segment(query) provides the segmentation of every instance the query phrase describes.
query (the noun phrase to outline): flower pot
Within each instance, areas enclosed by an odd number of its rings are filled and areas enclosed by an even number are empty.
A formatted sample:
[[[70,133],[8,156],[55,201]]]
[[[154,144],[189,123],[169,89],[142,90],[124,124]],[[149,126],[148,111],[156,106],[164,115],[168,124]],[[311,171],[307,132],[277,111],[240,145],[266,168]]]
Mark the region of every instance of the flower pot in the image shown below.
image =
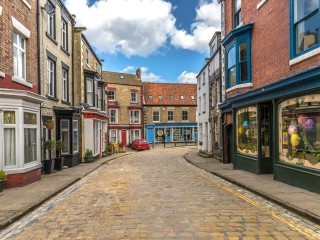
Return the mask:
[[[95,159],[95,157],[93,156],[91,157],[85,157],[86,162],[93,162]]]
[[[54,169],[55,170],[59,171],[63,170],[64,162],[64,157],[57,157],[59,158],[55,158]]]
[[[0,192],[2,192],[4,188],[4,186],[6,182],[6,180],[0,180]]]
[[[54,123],[52,122],[44,124],[46,125],[47,129],[51,131],[54,127]]]
[[[52,174],[54,167],[55,163],[55,159],[47,159],[43,161],[43,170],[45,174]]]

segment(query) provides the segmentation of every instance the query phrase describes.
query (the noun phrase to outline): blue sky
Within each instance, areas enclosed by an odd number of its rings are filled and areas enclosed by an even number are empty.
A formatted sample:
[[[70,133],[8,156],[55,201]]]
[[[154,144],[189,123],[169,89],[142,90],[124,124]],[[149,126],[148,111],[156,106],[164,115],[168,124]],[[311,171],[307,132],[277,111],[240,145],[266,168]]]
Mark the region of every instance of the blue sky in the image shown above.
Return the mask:
[[[100,58],[105,60],[103,64],[103,70],[119,72],[134,73],[138,67],[142,69],[142,80],[160,82],[196,82],[195,76],[204,65],[205,59],[209,54],[208,44],[215,31],[220,30],[220,7],[215,0],[65,0],[65,4],[71,13],[76,15],[77,26],[84,26],[88,28],[84,33]]]

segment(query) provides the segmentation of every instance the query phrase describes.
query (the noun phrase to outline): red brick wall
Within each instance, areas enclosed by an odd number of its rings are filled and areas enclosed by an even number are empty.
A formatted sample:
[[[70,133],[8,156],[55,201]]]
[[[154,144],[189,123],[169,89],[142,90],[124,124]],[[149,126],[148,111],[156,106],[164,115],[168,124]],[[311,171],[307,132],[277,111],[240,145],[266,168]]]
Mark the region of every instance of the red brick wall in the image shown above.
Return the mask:
[[[238,93],[261,87],[274,82],[310,67],[315,66],[320,64],[320,54],[291,66],[290,65],[290,22],[289,1],[268,0],[260,9],[257,9],[257,4],[262,0],[242,0],[242,19],[243,25],[253,23],[252,42],[251,54],[252,58],[252,81],[253,87],[251,88],[237,89],[227,93],[227,97],[234,95]],[[233,0],[225,0],[226,8],[225,18],[226,35],[233,30]]]
[[[0,0],[0,4],[3,8],[2,14],[0,17],[0,70],[6,74],[5,78],[0,78],[0,88],[7,88],[30,91],[38,93],[38,65],[37,58],[38,60],[37,39],[37,1],[27,1],[31,6],[31,10],[20,0]],[[27,82],[33,84],[33,89],[11,81],[11,77],[13,74],[13,29],[11,15],[22,24],[31,32],[30,37],[27,41],[26,49],[27,55],[27,63],[26,70]]]
[[[36,169],[25,173],[15,174],[8,175],[7,180],[5,186],[5,188],[21,187],[39,180],[41,179],[41,169]]]

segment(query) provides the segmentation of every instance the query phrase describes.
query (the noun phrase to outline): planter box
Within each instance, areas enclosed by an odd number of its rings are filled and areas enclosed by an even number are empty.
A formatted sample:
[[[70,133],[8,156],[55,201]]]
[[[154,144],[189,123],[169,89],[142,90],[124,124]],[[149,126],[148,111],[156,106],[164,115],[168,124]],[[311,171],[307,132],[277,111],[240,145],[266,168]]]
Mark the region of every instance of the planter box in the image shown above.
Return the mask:
[[[48,160],[44,160],[43,163],[43,170],[45,174],[52,174],[54,167],[55,163],[55,159],[46,159]]]
[[[4,188],[4,186],[6,182],[6,180],[0,180],[0,192],[2,192]]]
[[[93,156],[91,157],[85,157],[86,162],[89,162],[87,163],[92,162],[95,160],[95,157]]]
[[[55,158],[54,169],[55,170],[59,171],[63,170],[64,162],[64,157],[59,157],[61,158]]]

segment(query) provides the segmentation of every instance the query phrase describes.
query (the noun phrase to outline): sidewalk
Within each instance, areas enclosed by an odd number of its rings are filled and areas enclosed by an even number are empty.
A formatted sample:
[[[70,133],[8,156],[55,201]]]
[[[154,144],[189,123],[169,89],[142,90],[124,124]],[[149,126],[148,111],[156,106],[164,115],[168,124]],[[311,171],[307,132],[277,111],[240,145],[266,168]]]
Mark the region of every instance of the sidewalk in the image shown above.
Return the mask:
[[[212,158],[203,158],[198,155],[198,149],[192,149],[183,157],[190,163],[204,170],[255,193],[292,211],[312,221],[317,224],[320,224],[320,194],[314,193],[306,190],[291,186],[281,182],[273,180],[272,174],[258,175],[248,172],[240,170],[234,170],[232,164],[223,164]]]
[[[56,172],[50,175],[42,175],[41,180],[23,187],[18,188],[6,189],[0,193],[0,230],[1,230],[28,213],[33,210],[52,197],[56,195],[65,189],[102,165],[114,159],[134,153],[131,149],[127,149],[127,153],[115,154],[97,160],[91,163],[80,163],[79,165],[72,168],[65,169],[62,171]]]

